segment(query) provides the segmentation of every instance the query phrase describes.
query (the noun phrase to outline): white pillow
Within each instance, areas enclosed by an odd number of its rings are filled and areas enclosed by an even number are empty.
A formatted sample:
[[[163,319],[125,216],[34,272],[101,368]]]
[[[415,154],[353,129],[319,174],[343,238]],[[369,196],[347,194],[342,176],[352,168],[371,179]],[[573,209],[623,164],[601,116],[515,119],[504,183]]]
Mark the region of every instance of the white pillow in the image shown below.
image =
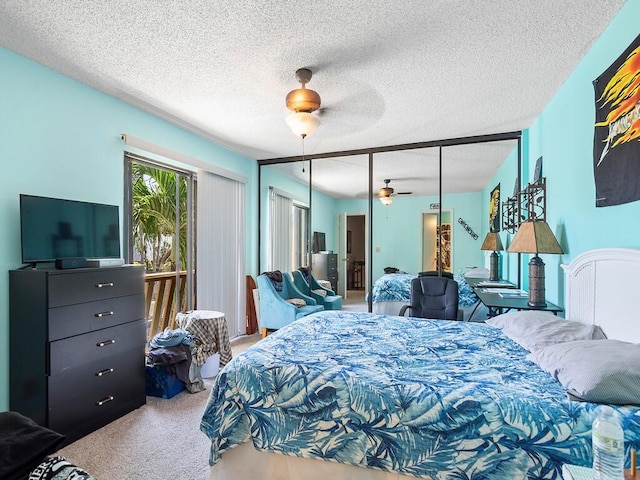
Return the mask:
[[[536,323],[546,321],[550,318],[559,318],[549,312],[531,310],[523,311],[512,310],[506,313],[495,316],[486,320],[486,324],[490,325],[496,328],[502,329],[506,326],[518,321],[525,321],[529,323]]]
[[[579,322],[564,320],[548,312],[528,311],[517,311],[499,315],[487,320],[486,323],[496,328],[500,328],[506,336],[513,340],[529,351],[534,351],[552,345],[569,341],[607,339],[599,326],[583,324]]]
[[[616,340],[582,340],[553,345],[529,354],[527,358],[537,364],[556,378],[564,387],[571,398],[586,402],[625,405],[640,405],[640,345]]]
[[[479,267],[474,267],[464,273],[464,277],[479,278],[489,278],[490,274],[489,270],[485,268]]]
[[[317,290],[313,290],[313,292],[324,297],[327,295],[327,291],[323,289],[315,289]]]

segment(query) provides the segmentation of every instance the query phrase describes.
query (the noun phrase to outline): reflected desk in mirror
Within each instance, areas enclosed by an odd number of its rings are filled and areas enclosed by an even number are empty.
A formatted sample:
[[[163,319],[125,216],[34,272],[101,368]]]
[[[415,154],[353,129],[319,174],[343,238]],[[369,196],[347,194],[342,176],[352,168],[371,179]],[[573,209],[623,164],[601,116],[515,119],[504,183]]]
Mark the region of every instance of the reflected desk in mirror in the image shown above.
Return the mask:
[[[556,314],[563,311],[563,308],[551,303],[547,301],[545,307],[533,307],[528,304],[529,297],[527,293],[521,290],[510,288],[486,288],[476,287],[474,291],[480,300],[489,309],[489,318],[506,312],[513,309],[518,310],[535,310],[551,312]]]

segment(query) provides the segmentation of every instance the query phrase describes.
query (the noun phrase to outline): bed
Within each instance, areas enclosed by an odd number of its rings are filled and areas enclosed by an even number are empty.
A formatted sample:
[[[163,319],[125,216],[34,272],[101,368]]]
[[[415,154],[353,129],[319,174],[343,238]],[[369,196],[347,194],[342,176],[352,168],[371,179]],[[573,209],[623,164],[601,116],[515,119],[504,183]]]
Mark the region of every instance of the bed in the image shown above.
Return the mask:
[[[531,358],[542,352],[550,354],[570,350],[569,345],[608,346],[620,339],[635,353],[640,346],[640,322],[626,306],[634,288],[627,282],[614,281],[639,275],[640,251],[628,249],[606,249],[581,255],[565,268],[567,321],[555,318],[564,327],[589,330],[589,338],[552,335],[550,345],[526,348],[512,337],[507,326],[401,317],[368,313],[333,311],[310,315],[279,330],[232,360],[214,382],[200,427],[211,440],[211,479],[374,479],[424,478],[429,479],[560,479],[563,463],[591,464],[591,424],[599,405],[593,388],[585,390],[552,375]],[[625,427],[625,450],[640,448],[640,408],[624,396],[612,399]],[[510,325],[528,325],[534,316],[550,315],[542,312],[514,312],[495,318],[509,326],[508,318],[526,314],[530,320]],[[595,340],[599,325],[610,340]],[[635,389],[640,383],[635,376],[629,385]],[[630,391],[633,399],[640,398],[639,391]]]
[[[372,290],[372,309],[373,313],[393,315],[397,315],[403,306],[410,303],[411,282],[418,275],[406,273],[392,273],[390,274],[385,274],[375,281]],[[486,310],[484,311],[480,308],[476,309],[478,306],[479,300],[467,282],[464,275],[458,274],[454,274],[454,279],[458,282],[459,298],[459,308],[463,313],[463,318],[466,322],[471,319],[479,319],[486,318]]]

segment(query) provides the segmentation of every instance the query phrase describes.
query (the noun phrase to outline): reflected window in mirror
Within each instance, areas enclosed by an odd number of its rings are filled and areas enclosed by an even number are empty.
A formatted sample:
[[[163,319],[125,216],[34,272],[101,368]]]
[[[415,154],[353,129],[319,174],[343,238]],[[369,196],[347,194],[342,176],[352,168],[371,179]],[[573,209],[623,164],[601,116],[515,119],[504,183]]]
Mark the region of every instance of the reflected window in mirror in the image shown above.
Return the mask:
[[[308,250],[307,246],[308,242],[309,216],[309,209],[305,206],[294,202],[293,207],[292,249],[292,257],[291,262],[292,270],[308,265]]]

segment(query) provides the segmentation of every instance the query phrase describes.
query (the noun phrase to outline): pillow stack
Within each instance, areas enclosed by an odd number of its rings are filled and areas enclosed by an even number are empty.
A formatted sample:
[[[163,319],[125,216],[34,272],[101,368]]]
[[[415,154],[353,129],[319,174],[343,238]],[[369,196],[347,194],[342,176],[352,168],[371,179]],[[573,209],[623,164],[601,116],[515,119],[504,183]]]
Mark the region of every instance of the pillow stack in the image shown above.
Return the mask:
[[[528,311],[504,313],[487,320],[487,324],[501,329],[503,333],[529,351],[535,351],[550,345],[577,340],[607,339],[598,325],[588,325],[573,321],[568,321],[546,312]]]
[[[573,399],[581,401],[621,405],[640,405],[640,345],[616,340],[600,340],[596,341],[578,340],[550,346],[534,352],[527,357],[552,375],[562,384]]]
[[[561,319],[547,312],[524,311],[506,313],[487,320],[487,324],[502,330],[505,335],[532,353],[526,357],[549,373],[564,386],[570,399],[595,403],[619,405],[640,405],[640,345],[616,340],[609,340],[599,326]]]

